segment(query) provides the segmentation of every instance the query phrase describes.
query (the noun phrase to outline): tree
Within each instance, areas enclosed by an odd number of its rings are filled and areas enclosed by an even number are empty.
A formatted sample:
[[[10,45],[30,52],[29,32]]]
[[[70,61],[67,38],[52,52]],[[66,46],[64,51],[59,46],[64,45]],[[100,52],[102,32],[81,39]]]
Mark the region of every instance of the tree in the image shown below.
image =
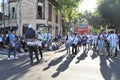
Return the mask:
[[[120,17],[119,19],[120,13],[120,1],[118,0],[102,0],[98,8],[98,10],[101,16],[101,18],[103,18],[109,26],[114,27],[115,27],[116,30],[118,30],[120,26]]]
[[[63,29],[67,31],[69,30],[69,26],[73,19],[74,20],[77,16],[78,18],[78,10],[79,12],[78,8],[81,0],[56,0],[59,4],[60,5],[56,8],[58,12],[59,12],[64,16],[60,16],[63,17],[64,22],[65,26],[66,29]],[[64,32],[65,32],[66,31],[64,31]]]
[[[89,31],[92,32],[99,32],[104,28],[101,26],[104,26],[104,18],[103,20],[97,11],[93,13],[92,13],[89,11],[85,11],[84,13],[80,13],[79,16],[78,20],[79,18],[78,22],[81,23],[88,23],[90,27],[89,26]]]

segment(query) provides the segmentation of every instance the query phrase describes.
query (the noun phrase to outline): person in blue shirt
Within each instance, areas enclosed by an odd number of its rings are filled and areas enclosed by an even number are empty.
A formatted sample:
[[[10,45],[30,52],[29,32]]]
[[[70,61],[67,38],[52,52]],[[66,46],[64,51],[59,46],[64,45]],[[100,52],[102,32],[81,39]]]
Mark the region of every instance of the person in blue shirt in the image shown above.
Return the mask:
[[[103,31],[99,34],[98,45],[98,51],[99,55],[104,55],[105,53],[104,52],[106,47],[104,46],[106,46],[104,34],[104,31]]]
[[[69,33],[70,32],[68,32],[65,39],[66,45],[66,50],[68,51],[66,52],[70,54],[71,51],[70,50],[71,41],[72,39]]]
[[[61,33],[60,35],[59,33],[57,37],[60,42],[62,38],[62,37]]]
[[[78,38],[76,33],[75,32],[72,40],[72,54],[77,55],[77,48],[78,42]]]
[[[111,57],[116,57],[117,55],[117,50],[116,52],[118,45],[118,38],[117,34],[114,33],[114,31],[111,31],[111,33],[107,38],[108,42],[109,40],[110,48],[109,50],[110,54]]]
[[[85,52],[87,48],[87,42],[88,38],[86,34],[85,33],[82,37],[82,39],[83,51]]]
[[[11,58],[11,53],[13,49],[14,54],[14,58],[13,59],[18,59],[18,57],[16,55],[16,48],[15,44],[16,46],[15,39],[15,31],[13,30],[11,30],[11,33],[9,35],[10,42],[8,46],[8,60],[10,60]]]

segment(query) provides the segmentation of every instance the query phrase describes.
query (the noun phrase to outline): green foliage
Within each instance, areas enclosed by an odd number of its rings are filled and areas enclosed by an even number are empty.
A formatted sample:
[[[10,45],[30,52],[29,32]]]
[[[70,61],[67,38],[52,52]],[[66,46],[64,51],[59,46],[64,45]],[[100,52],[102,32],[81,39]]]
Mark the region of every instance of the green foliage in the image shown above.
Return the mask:
[[[80,0],[56,0],[59,4],[59,5],[56,9],[63,15],[65,23],[70,23],[74,18],[78,17],[78,9],[80,2]]]
[[[89,32],[96,33],[100,33],[101,31],[102,29],[103,31],[103,27],[102,26],[97,28],[91,26],[89,29]]]
[[[100,13],[95,12],[93,13],[86,11],[81,15],[81,13],[79,19],[80,21],[78,22],[83,23],[87,23],[91,26],[96,29],[99,29],[103,24],[103,18],[102,20],[99,14]]]
[[[117,31],[119,29],[120,25],[120,17],[119,19],[120,13],[120,0],[102,0],[98,8],[99,13],[100,13],[102,18],[106,21],[107,24],[109,24],[109,26],[115,27]]]
[[[92,13],[87,11],[86,11],[82,14],[83,13],[79,14],[79,23],[88,23],[88,19],[91,17]]]

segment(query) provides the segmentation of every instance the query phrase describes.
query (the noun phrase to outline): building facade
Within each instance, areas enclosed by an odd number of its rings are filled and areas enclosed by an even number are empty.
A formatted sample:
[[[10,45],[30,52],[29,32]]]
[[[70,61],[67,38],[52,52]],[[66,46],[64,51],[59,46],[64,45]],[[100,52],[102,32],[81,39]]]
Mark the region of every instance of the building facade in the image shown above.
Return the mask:
[[[54,0],[9,0],[9,4],[7,6],[9,7],[5,10],[7,11],[10,18],[9,21],[9,26],[12,27],[17,27],[20,35],[24,35],[25,32],[28,27],[29,24],[31,24],[35,30],[38,30],[42,32],[42,33],[46,33],[47,32],[51,33],[53,37],[57,36],[60,33],[62,33],[62,24],[60,14],[57,13],[55,9],[58,5],[56,1]]]

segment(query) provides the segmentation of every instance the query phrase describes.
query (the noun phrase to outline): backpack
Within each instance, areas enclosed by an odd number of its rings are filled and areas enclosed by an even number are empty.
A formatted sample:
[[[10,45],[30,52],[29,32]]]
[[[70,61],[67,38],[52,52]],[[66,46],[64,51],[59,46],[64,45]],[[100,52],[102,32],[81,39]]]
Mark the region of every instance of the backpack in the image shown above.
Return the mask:
[[[10,39],[8,35],[5,40],[5,45],[9,45],[10,41]]]

